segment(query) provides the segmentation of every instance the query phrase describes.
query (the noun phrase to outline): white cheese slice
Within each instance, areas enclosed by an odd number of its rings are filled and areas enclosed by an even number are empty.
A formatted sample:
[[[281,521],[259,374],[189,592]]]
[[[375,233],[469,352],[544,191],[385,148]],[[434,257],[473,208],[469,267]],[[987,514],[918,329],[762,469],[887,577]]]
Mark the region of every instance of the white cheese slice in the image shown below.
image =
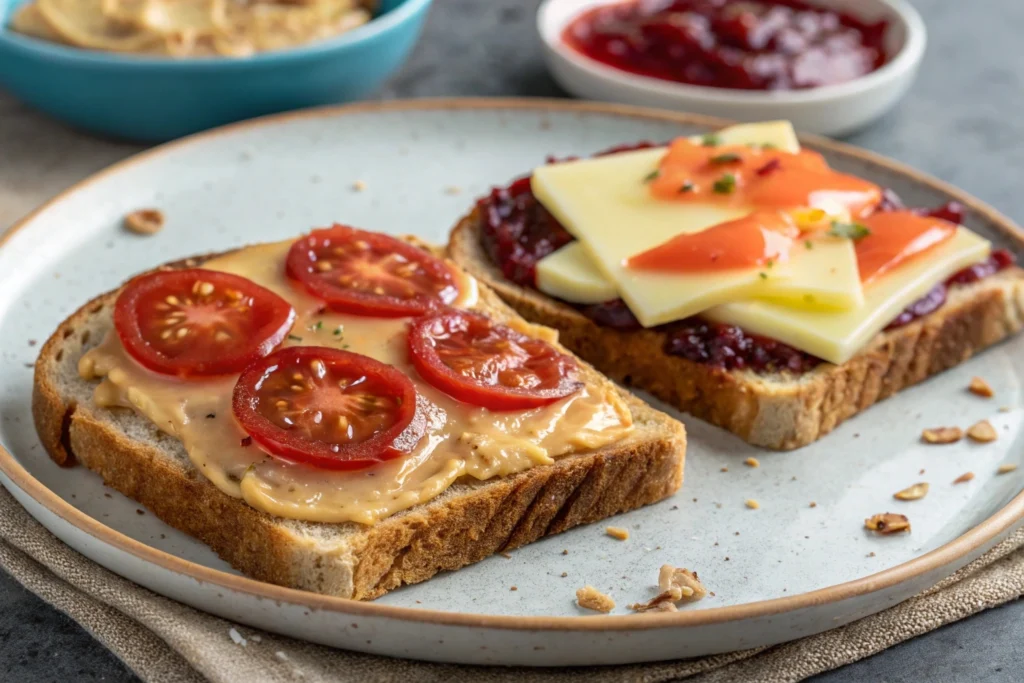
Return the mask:
[[[628,257],[656,246],[679,234],[697,232],[750,213],[750,207],[709,204],[664,202],[651,196],[644,178],[657,167],[664,150],[644,150],[540,167],[534,171],[531,186],[538,199],[578,241],[603,277],[609,280],[640,322],[647,327],[686,317],[717,304],[749,298],[765,286],[767,273],[755,269],[708,274],[667,274],[626,268],[623,263]],[[788,277],[788,265],[779,264],[772,268],[767,279]]]
[[[793,127],[789,121],[782,120],[776,121],[740,124],[724,128],[712,135],[718,138],[718,143],[724,145],[769,145],[783,151],[795,154],[800,151],[800,145]],[[690,141],[700,142],[705,136],[691,136]]]
[[[864,303],[853,248],[849,241],[815,237],[810,251],[802,243],[794,249],[790,265],[769,269],[698,276],[644,272],[623,268],[625,258],[658,245],[679,234],[697,232],[750,213],[754,207],[668,202],[654,198],[643,180],[656,168],[667,150],[659,148],[547,166],[535,170],[532,185],[536,196],[578,240],[537,262],[537,286],[542,292],[573,303],[596,303],[621,296],[646,327],[692,315],[708,305],[754,297],[810,308],[852,308]],[[719,144],[769,144],[786,152],[799,153],[799,143],[791,125],[785,121],[730,126],[714,134]],[[844,206],[821,206],[840,220],[848,220]]]
[[[990,243],[961,226],[951,239],[919,258],[911,260],[864,288],[865,303],[862,307],[846,311],[803,310],[765,302],[740,302],[718,306],[701,313],[705,317],[720,322],[736,325],[751,333],[775,339],[834,363],[841,364],[848,360],[910,304],[920,298],[935,285],[958,271],[987,257],[991,248]]]
[[[618,293],[614,285],[602,275],[585,252],[580,242],[574,241],[539,261],[536,268],[536,286],[541,291],[562,300],[574,303],[587,304],[598,303],[618,298]]]

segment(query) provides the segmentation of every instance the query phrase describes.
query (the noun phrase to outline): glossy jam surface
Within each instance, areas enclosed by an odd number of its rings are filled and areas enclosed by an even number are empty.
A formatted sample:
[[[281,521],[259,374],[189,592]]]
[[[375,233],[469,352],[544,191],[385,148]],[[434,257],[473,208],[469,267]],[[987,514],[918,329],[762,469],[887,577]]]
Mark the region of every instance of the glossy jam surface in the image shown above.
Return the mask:
[[[507,188],[497,188],[477,202],[482,221],[481,241],[488,254],[507,279],[526,287],[536,287],[535,270],[537,261],[575,238],[534,198],[528,177],[517,179]],[[787,370],[795,373],[808,372],[823,361],[778,341],[749,334],[735,326],[707,322],[697,316],[658,327],[666,333],[665,352],[728,370],[745,368],[760,372]],[[1015,264],[1015,256],[1003,249],[998,249],[985,261],[962,270],[909,306],[886,329],[905,325],[938,309],[944,304],[949,286],[972,283]],[[620,330],[638,330],[642,327],[621,298],[601,303],[576,306],[581,313],[599,325]],[[964,222],[964,207],[956,202],[949,202],[933,209],[907,208],[892,190],[881,190],[881,199],[876,210],[880,212],[910,212],[920,217],[935,218],[957,224]],[[601,154],[651,147],[651,142],[616,147]]]
[[[574,50],[601,63],[635,74],[686,84],[744,90],[797,90],[847,82],[880,68],[887,59],[882,43],[888,22],[867,23],[851,15],[821,8],[800,0],[635,0],[597,7],[580,15],[563,31],[562,40]]]

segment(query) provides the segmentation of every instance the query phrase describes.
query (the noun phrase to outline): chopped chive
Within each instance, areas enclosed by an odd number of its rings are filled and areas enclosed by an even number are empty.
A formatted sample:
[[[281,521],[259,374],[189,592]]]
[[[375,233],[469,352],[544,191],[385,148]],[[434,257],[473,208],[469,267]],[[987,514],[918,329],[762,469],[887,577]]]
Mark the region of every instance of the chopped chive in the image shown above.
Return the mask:
[[[770,269],[773,267],[774,263],[774,261],[770,259],[768,261],[767,259],[766,266],[769,270]]]
[[[721,139],[719,135],[713,133],[702,136],[701,141],[701,146],[712,147],[717,146],[721,144]]]
[[[804,245],[807,250],[812,250],[814,247],[814,243],[810,240],[804,240]]]
[[[655,169],[645,176],[643,180],[644,183],[649,183],[657,179],[660,175],[660,169]]]
[[[759,275],[760,278],[764,280],[766,280],[768,277],[767,273],[764,272],[760,272]]]
[[[714,164],[721,164],[741,161],[741,156],[736,153],[723,153],[710,158],[710,162]]]
[[[333,335],[336,336],[340,337],[342,334],[344,329],[343,325],[339,325],[333,332]]]
[[[862,224],[852,222],[848,223],[837,221],[832,221],[830,230],[827,232],[831,236],[846,238],[856,241],[861,239],[871,234],[870,229]]]
[[[686,193],[694,191],[695,187],[694,183],[690,182],[686,182],[679,188],[679,193]]]
[[[289,340],[297,341],[301,342],[303,338],[293,334],[289,334],[288,337]]]
[[[727,173],[713,183],[713,192],[721,194],[730,194],[735,190],[736,184],[736,178],[734,174],[730,173]]]

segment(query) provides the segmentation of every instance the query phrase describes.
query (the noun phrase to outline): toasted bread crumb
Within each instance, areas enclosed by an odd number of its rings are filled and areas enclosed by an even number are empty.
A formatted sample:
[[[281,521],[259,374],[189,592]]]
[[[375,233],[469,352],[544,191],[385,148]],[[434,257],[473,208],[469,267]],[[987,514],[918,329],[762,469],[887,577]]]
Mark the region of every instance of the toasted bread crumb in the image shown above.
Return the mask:
[[[869,553],[868,552],[867,557],[875,557],[876,555],[877,554],[873,551]]]
[[[506,552],[501,552],[498,554],[506,559],[512,559],[512,555]]]
[[[563,578],[566,578],[568,576],[567,572],[562,572],[560,576]]]
[[[462,189],[457,186],[449,186],[445,188],[445,193],[449,195],[457,195],[461,193]]]
[[[932,444],[945,444],[954,443],[960,440],[963,436],[962,430],[958,427],[941,427],[923,430],[921,438],[924,442]]]
[[[811,508],[815,508],[817,507],[817,503],[815,501],[811,501],[809,504],[810,509]]]
[[[1015,464],[1002,464],[997,470],[997,474],[1001,475],[1015,471],[1019,467]]]
[[[580,607],[604,613],[610,612],[615,606],[614,600],[609,596],[599,591],[592,586],[587,585],[576,591],[576,595],[577,603]]]
[[[744,464],[752,468],[756,468],[760,466],[760,462],[756,458],[752,457],[748,457],[748,458],[744,460]]]
[[[867,529],[883,534],[890,534],[904,531],[908,532],[912,529],[909,520],[905,515],[893,513],[881,513],[873,516],[865,520],[864,524]]]
[[[760,504],[756,500],[752,499],[747,499],[745,502],[746,507],[752,509],[760,509]]]
[[[987,420],[982,420],[969,427],[966,433],[969,438],[974,441],[980,443],[986,443],[994,441],[998,438],[998,434],[992,424]]]
[[[151,235],[160,231],[164,224],[164,217],[161,211],[154,209],[139,209],[126,215],[123,222],[125,228],[134,233],[142,235]]]
[[[514,592],[518,590],[517,586],[514,585],[510,587],[510,591]]]
[[[352,185],[352,189],[357,192],[361,192],[365,190],[367,186],[365,182],[361,180],[355,180]]]
[[[924,475],[925,473],[925,468],[921,468],[919,472],[919,475]]]
[[[607,535],[618,540],[624,541],[629,538],[629,532],[627,529],[619,527],[608,526],[605,530]]]
[[[992,388],[983,378],[977,377],[973,377],[971,380],[968,388],[970,392],[978,396],[989,398],[993,396],[994,392]]]
[[[563,549],[562,553],[560,553],[564,556],[569,554],[567,549]]]
[[[1012,407],[1008,406],[1002,406],[997,410],[1002,413],[1008,413],[1012,411]]]
[[[920,482],[895,493],[893,497],[899,500],[909,501],[921,499],[926,496],[929,490],[929,484],[925,482]]]
[[[970,472],[966,472],[955,479],[952,483],[955,484],[965,483],[970,481],[974,479],[975,477],[974,473],[969,471]]]
[[[629,605],[630,609],[638,612],[659,611],[677,612],[676,602],[695,602],[705,597],[708,593],[696,573],[683,568],[679,568],[666,564],[660,567],[658,585],[660,593],[645,603],[636,603]]]
[[[730,469],[726,466],[722,466],[720,470],[722,472],[728,472],[729,470]]]

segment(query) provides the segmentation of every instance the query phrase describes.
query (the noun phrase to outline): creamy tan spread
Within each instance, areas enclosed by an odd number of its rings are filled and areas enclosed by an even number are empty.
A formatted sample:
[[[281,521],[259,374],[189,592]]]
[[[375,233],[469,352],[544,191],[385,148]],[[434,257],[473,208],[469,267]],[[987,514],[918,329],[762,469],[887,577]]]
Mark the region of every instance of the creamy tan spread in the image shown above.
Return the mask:
[[[412,378],[421,396],[429,403],[427,432],[411,454],[355,472],[328,471],[282,461],[264,452],[254,443],[242,445],[246,436],[232,415],[231,398],[237,375],[211,379],[181,380],[144,369],[127,354],[114,331],[79,360],[79,373],[84,378],[103,378],[94,393],[97,406],[131,408],[182,442],[196,468],[225,494],[241,498],[255,508],[280,517],[322,522],[356,522],[367,524],[435,498],[462,476],[483,480],[553,463],[555,457],[606,445],[624,437],[633,427],[630,411],[610,384],[586,381],[582,391],[549,406],[525,411],[493,412],[456,401],[420,380],[407,359],[404,337],[408,319],[381,319],[317,312],[322,305],[286,277],[283,266],[290,241],[246,248],[205,263],[204,268],[242,275],[282,296],[294,306],[298,319],[285,345],[314,345],[341,348],[396,366]],[[458,306],[471,307],[477,299],[476,283],[465,275]]]

